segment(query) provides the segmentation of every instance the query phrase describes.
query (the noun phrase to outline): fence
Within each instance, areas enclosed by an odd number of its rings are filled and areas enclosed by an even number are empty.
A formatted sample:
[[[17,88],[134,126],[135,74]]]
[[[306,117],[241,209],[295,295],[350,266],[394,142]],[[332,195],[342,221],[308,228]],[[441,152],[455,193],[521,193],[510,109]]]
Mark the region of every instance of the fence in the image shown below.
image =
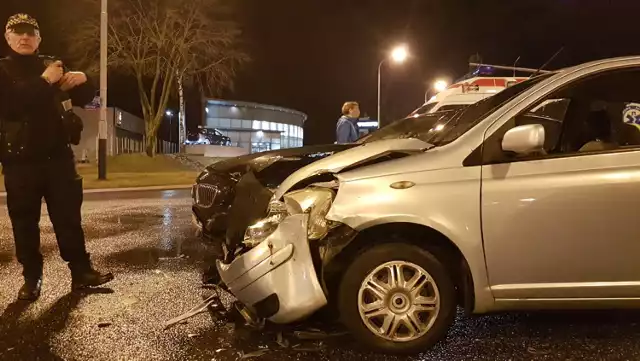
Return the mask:
[[[146,152],[146,140],[141,137],[135,137],[124,135],[116,135],[115,144],[113,151],[114,155],[137,153],[142,153]],[[178,143],[158,139],[156,142],[156,154],[174,154],[179,152],[180,148]]]

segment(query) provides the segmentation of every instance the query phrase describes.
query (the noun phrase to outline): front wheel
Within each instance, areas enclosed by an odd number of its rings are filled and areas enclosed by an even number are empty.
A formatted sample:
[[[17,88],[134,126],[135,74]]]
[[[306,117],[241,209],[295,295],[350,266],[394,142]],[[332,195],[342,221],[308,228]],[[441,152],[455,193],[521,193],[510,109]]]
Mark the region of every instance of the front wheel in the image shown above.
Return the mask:
[[[360,254],[347,269],[340,285],[338,305],[342,321],[357,339],[376,351],[391,353],[416,353],[426,350],[445,337],[448,330],[454,319],[456,309],[455,288],[450,276],[440,261],[431,253],[414,245],[393,243],[375,246]]]

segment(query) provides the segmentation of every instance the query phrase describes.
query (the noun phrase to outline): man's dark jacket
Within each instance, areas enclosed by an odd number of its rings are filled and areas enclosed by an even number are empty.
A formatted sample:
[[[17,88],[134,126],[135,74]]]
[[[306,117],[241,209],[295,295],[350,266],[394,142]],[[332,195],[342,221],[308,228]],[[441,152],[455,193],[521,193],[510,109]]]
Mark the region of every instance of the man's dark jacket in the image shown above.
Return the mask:
[[[36,163],[48,160],[65,159],[73,159],[73,153],[70,147],[67,129],[63,126],[61,101],[71,98],[73,105],[83,106],[90,102],[95,94],[95,90],[88,82],[71,90],[67,93],[61,91],[57,85],[51,85],[40,76],[49,64],[57,59],[39,55],[25,56],[12,52],[8,57],[0,60],[0,161],[3,165]]]

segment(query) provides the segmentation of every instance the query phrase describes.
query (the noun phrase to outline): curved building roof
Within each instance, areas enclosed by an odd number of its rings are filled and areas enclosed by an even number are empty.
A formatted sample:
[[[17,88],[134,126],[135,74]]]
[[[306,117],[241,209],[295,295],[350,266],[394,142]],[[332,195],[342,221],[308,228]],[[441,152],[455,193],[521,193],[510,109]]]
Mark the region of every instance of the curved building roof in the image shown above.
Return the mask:
[[[215,105],[233,107],[233,106],[238,107],[251,108],[265,110],[278,111],[287,113],[295,115],[301,117],[303,122],[307,121],[307,116],[305,113],[292,109],[278,106],[242,101],[226,100],[211,98],[206,99],[207,105]]]

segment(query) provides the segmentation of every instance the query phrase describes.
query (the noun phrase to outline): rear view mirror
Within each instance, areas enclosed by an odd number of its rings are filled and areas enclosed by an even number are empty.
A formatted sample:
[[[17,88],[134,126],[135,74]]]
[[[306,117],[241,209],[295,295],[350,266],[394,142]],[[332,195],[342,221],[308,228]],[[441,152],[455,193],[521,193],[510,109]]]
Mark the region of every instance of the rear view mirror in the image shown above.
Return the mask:
[[[506,152],[512,152],[521,155],[529,155],[533,153],[544,151],[545,137],[545,130],[543,126],[539,124],[529,124],[527,125],[518,126],[507,131],[502,141],[502,150]]]

